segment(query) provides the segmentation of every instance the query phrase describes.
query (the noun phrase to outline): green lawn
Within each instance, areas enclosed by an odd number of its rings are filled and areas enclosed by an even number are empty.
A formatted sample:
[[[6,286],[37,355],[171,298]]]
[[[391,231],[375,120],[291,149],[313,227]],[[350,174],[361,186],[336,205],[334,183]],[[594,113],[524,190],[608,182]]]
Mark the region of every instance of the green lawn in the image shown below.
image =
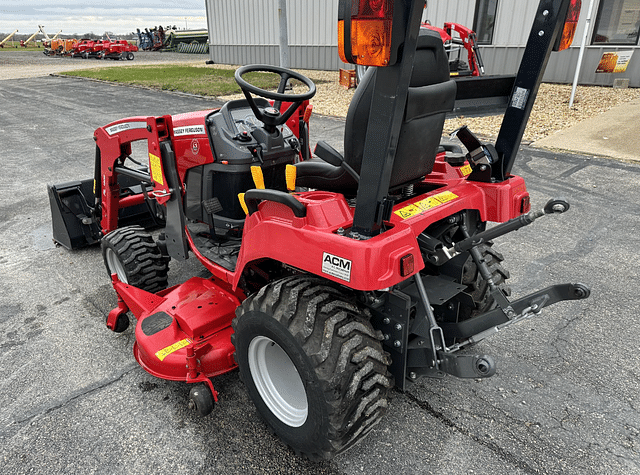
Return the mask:
[[[11,41],[10,41],[4,45],[4,48],[0,48],[0,53],[5,52],[13,52],[18,51],[22,52],[27,51],[43,51],[45,48],[34,46],[22,47],[19,45],[19,41],[15,42],[13,46],[11,46]]]
[[[91,78],[120,83],[138,85],[164,90],[177,91],[208,96],[222,96],[241,92],[234,78],[234,70],[174,65],[154,65],[152,66],[118,67],[72,71],[61,74]],[[243,76],[247,81],[256,86],[265,89],[275,89],[279,81],[279,75],[267,73],[250,73]]]

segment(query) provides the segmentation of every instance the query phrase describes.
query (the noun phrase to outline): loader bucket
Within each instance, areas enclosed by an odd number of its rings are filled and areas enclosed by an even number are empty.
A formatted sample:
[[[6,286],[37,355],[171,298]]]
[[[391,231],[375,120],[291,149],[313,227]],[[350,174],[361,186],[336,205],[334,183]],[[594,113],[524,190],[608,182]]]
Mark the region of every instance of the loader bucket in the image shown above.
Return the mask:
[[[75,249],[84,247],[98,242],[100,238],[100,226],[92,220],[91,209],[94,205],[95,199],[93,191],[93,179],[87,179],[82,181],[77,181],[56,185],[47,185],[52,216],[53,239],[67,249]]]
[[[56,185],[47,185],[52,216],[53,240],[69,250],[85,247],[99,242],[102,236],[102,229],[92,212],[96,202],[93,187],[93,178]],[[121,198],[120,207],[117,211],[118,215],[118,227],[122,227],[136,224],[148,229],[164,225],[163,209],[153,201],[142,200],[143,190],[139,181],[128,176],[120,175],[117,180],[121,190]],[[132,196],[139,198],[131,200]]]

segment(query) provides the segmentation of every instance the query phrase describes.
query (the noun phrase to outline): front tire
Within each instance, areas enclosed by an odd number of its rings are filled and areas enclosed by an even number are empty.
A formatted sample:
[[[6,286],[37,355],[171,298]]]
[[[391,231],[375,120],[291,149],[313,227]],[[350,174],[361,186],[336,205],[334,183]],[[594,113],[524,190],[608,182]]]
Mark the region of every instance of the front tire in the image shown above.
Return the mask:
[[[319,278],[294,276],[271,283],[249,298],[238,308],[232,337],[241,378],[259,413],[278,436],[298,453],[313,460],[328,459],[354,445],[379,421],[388,404],[387,393],[394,383],[387,369],[390,359],[381,346],[382,335],[374,331],[367,317],[355,304],[333,285]]]
[[[169,258],[163,255],[159,247],[150,234],[139,226],[129,226],[114,230],[102,238],[101,243],[103,258],[109,275],[116,273],[120,281],[150,292],[155,293],[165,289],[168,284],[168,268]]]

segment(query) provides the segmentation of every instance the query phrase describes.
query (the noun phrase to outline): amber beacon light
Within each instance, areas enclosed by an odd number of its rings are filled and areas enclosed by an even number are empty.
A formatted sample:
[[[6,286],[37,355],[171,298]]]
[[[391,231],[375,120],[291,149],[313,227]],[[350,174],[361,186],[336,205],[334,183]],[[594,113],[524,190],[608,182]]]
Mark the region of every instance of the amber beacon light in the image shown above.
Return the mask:
[[[402,22],[394,22],[394,8],[395,0],[340,0],[339,5],[338,32],[338,42],[340,58],[343,62],[368,66],[389,66],[396,63],[399,47],[404,37]],[[403,8],[398,8],[395,14],[402,13]]]

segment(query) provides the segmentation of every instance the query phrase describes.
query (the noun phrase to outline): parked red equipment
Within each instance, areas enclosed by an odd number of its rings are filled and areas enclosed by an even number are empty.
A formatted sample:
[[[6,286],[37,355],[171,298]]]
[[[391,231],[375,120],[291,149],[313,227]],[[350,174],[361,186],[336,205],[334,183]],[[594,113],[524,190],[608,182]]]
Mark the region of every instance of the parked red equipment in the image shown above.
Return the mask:
[[[70,53],[70,56],[76,58],[83,58],[85,59],[89,57],[89,53],[91,52],[95,45],[95,41],[91,39],[82,39],[75,45],[73,49]]]
[[[484,74],[484,65],[477,44],[477,37],[475,32],[468,28],[460,24],[450,22],[446,22],[443,28],[439,28],[423,22],[422,27],[437,31],[440,35],[443,42],[449,58],[450,71],[452,76],[480,76]],[[460,56],[463,48],[466,52],[466,61]]]
[[[564,35],[565,18],[577,0],[545,0],[538,10],[496,144],[481,143],[466,127],[457,132],[463,148],[441,140],[446,113],[453,108],[457,85],[450,77],[447,55],[438,33],[419,29],[424,0],[340,0],[340,59],[371,67],[355,93],[345,124],[344,156],[322,141],[316,147],[317,158],[309,158],[309,102],[316,90],[311,80],[291,70],[263,65],[241,67],[234,75],[246,99],[227,102],[219,109],[185,114],[126,118],[97,129],[94,178],[48,187],[55,240],[72,249],[99,242],[119,302],[105,320],[110,331],[124,332],[129,324],[128,311],[136,317],[134,357],[148,373],[164,379],[194,383],[189,405],[205,416],[219,398],[210,378],[239,368],[239,374],[260,414],[284,442],[310,459],[326,459],[354,445],[382,418],[392,386],[402,390],[420,377],[487,378],[497,371],[493,357],[462,351],[502,329],[534,316],[555,302],[588,298],[590,290],[582,284],[557,284],[510,301],[503,258],[491,241],[547,215],[568,211],[568,202],[556,198],[532,212],[524,180],[510,172],[549,57]],[[190,254],[200,261],[211,277],[194,277],[168,288],[168,260],[186,260]],[[246,74],[263,71],[280,75],[277,93],[246,82]],[[146,144],[143,162],[131,157],[136,141]],[[285,92],[291,78],[307,87],[304,93]],[[156,237],[142,227],[162,226]]]
[[[121,59],[134,60],[134,52],[138,51],[137,45],[130,44],[125,40],[115,40],[117,41],[112,41],[106,45],[104,52],[103,57],[107,59],[119,60]]]

